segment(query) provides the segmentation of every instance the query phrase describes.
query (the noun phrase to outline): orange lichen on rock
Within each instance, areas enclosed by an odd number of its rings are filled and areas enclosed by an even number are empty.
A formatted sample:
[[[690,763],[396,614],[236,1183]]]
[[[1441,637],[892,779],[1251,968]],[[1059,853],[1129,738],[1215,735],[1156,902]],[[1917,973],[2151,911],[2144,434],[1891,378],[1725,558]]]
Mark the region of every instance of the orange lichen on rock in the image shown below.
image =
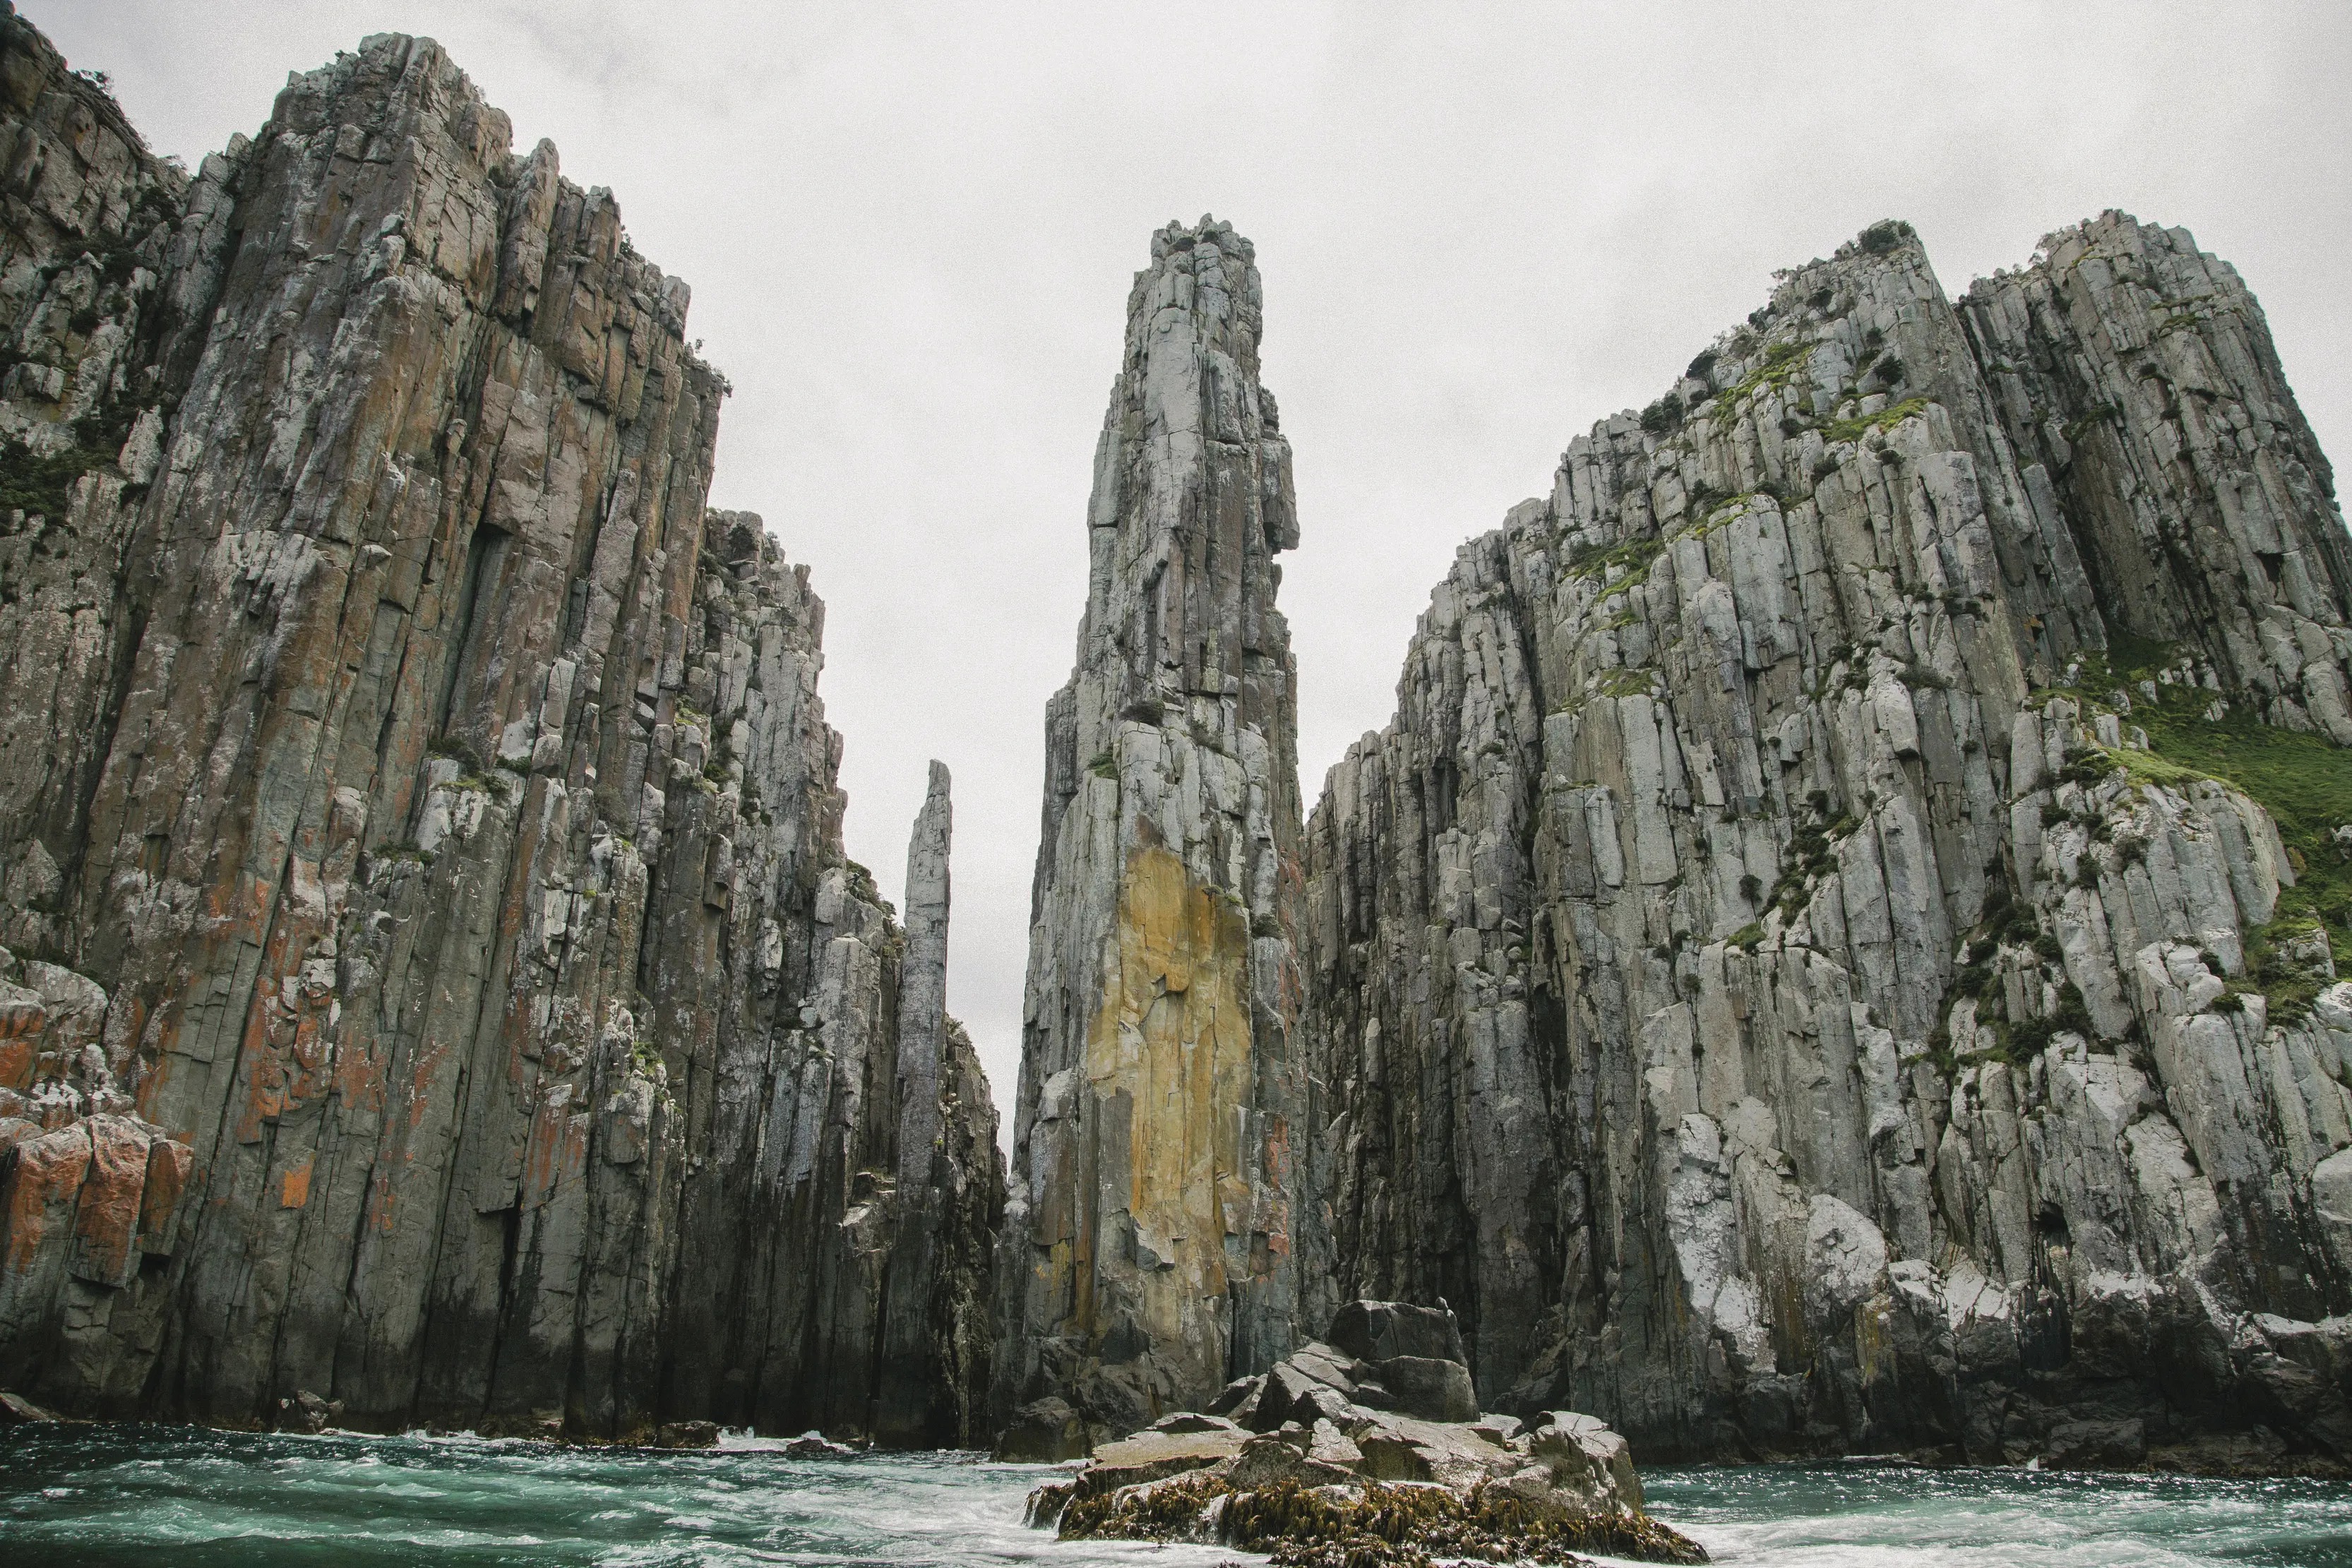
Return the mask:
[[[17,988],[8,988],[16,994],[0,998],[0,1088],[22,1092],[32,1086],[42,1032],[47,1022],[47,1010],[37,997]]]
[[[137,1264],[136,1239],[149,1163],[150,1134],[130,1117],[99,1114],[86,1123],[91,1150],[76,1207],[75,1246],[70,1272],[89,1282],[119,1288],[127,1283]]]
[[[91,1142],[85,1125],[79,1124],[19,1143],[5,1182],[0,1184],[0,1217],[5,1217],[6,1234],[5,1253],[0,1253],[0,1273],[19,1274],[29,1268],[56,1225],[68,1219],[91,1156]]]
[[[144,1254],[167,1255],[173,1250],[176,1210],[193,1169],[194,1155],[189,1145],[162,1135],[151,1140],[139,1218],[138,1248]]]
[[[538,1207],[551,1200],[560,1186],[578,1179],[586,1163],[588,1118],[574,1106],[572,1085],[556,1085],[538,1109],[532,1120],[523,1166],[524,1197],[528,1207]]]
[[[284,1208],[299,1208],[307,1204],[312,1171],[312,1162],[307,1157],[300,1166],[287,1170],[282,1174],[280,1207]]]

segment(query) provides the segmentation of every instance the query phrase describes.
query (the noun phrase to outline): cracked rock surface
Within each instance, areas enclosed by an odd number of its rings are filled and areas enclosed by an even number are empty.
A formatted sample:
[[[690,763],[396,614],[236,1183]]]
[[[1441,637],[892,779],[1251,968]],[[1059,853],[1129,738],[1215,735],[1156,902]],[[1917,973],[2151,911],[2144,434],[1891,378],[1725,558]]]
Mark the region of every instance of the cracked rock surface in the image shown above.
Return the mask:
[[[943,1010],[949,801],[941,768],[915,831],[904,926],[841,849],[840,741],[816,695],[824,607],[753,515],[705,510],[722,381],[684,341],[688,291],[630,246],[612,196],[563,181],[552,145],[516,152],[508,121],[431,41],[383,35],[288,83],[267,125],[185,175],[151,157],[100,88],[73,75],[28,23],[0,16],[0,428],[10,489],[0,516],[0,1383],[72,1413],[173,1415],[238,1425],[338,1406],[341,1422],[618,1437],[694,1421],[937,1443],[977,1440],[986,1377],[988,1241],[1003,1196],[993,1108],[969,1040]]]
[[[1097,1437],[1136,1430],[1167,1409],[1197,1407],[1234,1375],[1264,1369],[1293,1344],[1308,1216],[1300,1193],[1307,1077],[1295,1037],[1301,996],[1295,948],[1300,878],[1294,669],[1273,557],[1297,543],[1289,449],[1257,371],[1263,309],[1252,245],[1208,218],[1160,231],[1130,296],[1125,354],[1098,445],[1087,526],[1090,584],[1073,677],[1047,706],[1045,800],[1034,890],[1012,1188],[998,1260],[1000,1328],[993,1411],[1011,1428],[1001,1451],[1059,1458]]]
[[[1258,1377],[1237,1380],[1215,1402],[1217,1413],[1172,1413],[1140,1432],[1097,1447],[1087,1466],[1032,1493],[1028,1511],[1033,1525],[1058,1527],[1062,1538],[1192,1539],[1271,1552],[1283,1562],[1418,1563],[1431,1560],[1582,1562],[1570,1547],[1648,1561],[1706,1562],[1696,1544],[1648,1519],[1626,1439],[1591,1416],[1566,1411],[1482,1416],[1469,1396],[1458,1328],[1451,1312],[1395,1302],[1357,1301],[1343,1306],[1326,1334]],[[1401,1404],[1371,1379],[1393,1375],[1399,1359],[1448,1369],[1463,1401],[1442,1411]]]
[[[1331,1206],[1332,1244],[1309,1306],[1362,1294],[1453,1302],[1485,1404],[1592,1411],[1652,1460],[1904,1449],[1969,1458],[2326,1467],[2352,1457],[2352,985],[2336,984],[2328,932],[2273,917],[2307,862],[2254,799],[2153,753],[2133,711],[2201,706],[2344,744],[2352,573],[2331,481],[2246,287],[2187,235],[2112,213],[2050,237],[2033,262],[1948,300],[1906,225],[1878,225],[1829,259],[1796,268],[1651,409],[1605,420],[1569,444],[1551,489],[1463,549],[1412,640],[1393,722],[1332,768],[1308,827],[1307,1045],[1324,1099],[1310,1182]],[[2287,954],[2296,990],[2250,977],[2254,954]]]

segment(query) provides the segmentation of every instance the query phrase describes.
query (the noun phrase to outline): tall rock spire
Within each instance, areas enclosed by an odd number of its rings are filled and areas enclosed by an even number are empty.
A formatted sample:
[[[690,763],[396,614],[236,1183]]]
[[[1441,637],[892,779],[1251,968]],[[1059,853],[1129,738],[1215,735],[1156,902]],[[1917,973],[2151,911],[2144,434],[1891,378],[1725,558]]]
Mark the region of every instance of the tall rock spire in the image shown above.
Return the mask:
[[[1289,448],[1258,375],[1261,295],[1250,242],[1207,217],[1159,232],[1129,298],[1126,352],[1098,446],[1087,527],[1092,572],[1073,677],[1048,705],[1043,833],[1035,878],[1013,1186],[998,1260],[1002,1333],[992,1398],[1011,1450],[1047,1450],[1202,1400],[1232,1376],[1262,1369],[1289,1347],[1298,1292],[1300,1208],[1293,1149],[1305,1123],[1306,1065],[1294,1049],[1301,818],[1296,779],[1296,686],[1274,556],[1297,542]]]
[[[909,836],[905,888],[905,946],[898,998],[897,1083],[898,1111],[896,1189],[898,1230],[888,1265],[882,1317],[882,1353],[877,1369],[876,1432],[889,1440],[954,1442],[954,1429],[933,1432],[952,1409],[953,1398],[937,1398],[929,1386],[939,1369],[930,1353],[936,1327],[929,1305],[942,1210],[935,1194],[944,1184],[940,1079],[947,1019],[945,1002],[952,814],[949,768],[935,759],[929,765],[928,792]]]

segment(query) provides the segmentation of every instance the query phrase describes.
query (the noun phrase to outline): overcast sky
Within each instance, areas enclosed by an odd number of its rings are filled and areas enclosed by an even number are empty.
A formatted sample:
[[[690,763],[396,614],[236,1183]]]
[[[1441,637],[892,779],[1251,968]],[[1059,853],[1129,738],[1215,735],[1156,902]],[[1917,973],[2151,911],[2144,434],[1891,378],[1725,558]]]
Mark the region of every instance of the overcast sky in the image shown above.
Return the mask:
[[[1084,517],[1093,446],[1120,351],[1125,297],[1156,225],[1212,212],[1254,239],[1265,287],[1265,373],[1295,449],[1304,548],[1286,559],[1283,595],[1301,672],[1302,778],[1310,801],[1347,744],[1387,721],[1409,631],[1459,543],[1541,491],[1571,434],[1660,393],[1696,350],[1766,298],[1773,269],[1819,256],[1884,215],[1914,222],[1948,290],[2030,256],[2041,235],[2110,206],[2191,231],[2257,291],[2305,410],[2338,461],[2352,454],[2352,5],[782,5],[473,0],[26,0],[76,67],[101,68],[155,148],[190,161],[262,123],[285,77],[382,30],[436,37],[514,122],[519,148],[551,137],[571,180],[614,190],[638,249],[694,288],[689,330],[736,389],[723,418],[713,504],[759,511],[827,601],[827,713],[845,737],[849,849],[896,898],[929,757],[954,769],[956,814],[950,1008],[972,1028],[1004,1107],[1013,1100],[1046,698],[1067,674],[1085,591]]]

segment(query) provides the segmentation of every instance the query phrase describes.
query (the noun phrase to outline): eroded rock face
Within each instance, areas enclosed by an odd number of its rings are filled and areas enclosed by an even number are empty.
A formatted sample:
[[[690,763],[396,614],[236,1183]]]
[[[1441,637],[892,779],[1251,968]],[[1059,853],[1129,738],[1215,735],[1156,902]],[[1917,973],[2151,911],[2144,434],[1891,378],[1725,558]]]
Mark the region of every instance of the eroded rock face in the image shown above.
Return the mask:
[[[915,837],[906,929],[841,851],[838,748],[816,694],[824,608],[753,515],[704,509],[722,380],[685,346],[687,289],[634,252],[610,194],[566,183],[551,144],[516,153],[508,122],[430,41],[383,36],[288,84],[268,125],[184,178],[152,160],[106,98],[15,17],[1,21],[0,324],[9,334],[0,434],[79,475],[0,513],[0,933],[14,949],[0,1003],[0,1127],[16,1146],[1,1186],[0,1382],[71,1412],[166,1413],[243,1424],[316,1403],[354,1426],[442,1424],[610,1437],[693,1421],[971,1442],[986,1379],[985,1252],[1002,1192],[992,1108],[969,1042],[943,1012],[948,782],[940,769]]]
[[[2352,573],[2328,478],[2249,294],[2186,235],[2112,214],[2051,237],[2036,262],[1949,303],[1906,227],[1889,225],[1791,274],[1657,406],[1605,421],[1570,444],[1552,489],[1464,549],[1413,638],[1393,723],[1332,769],[1308,831],[1308,1045],[1329,1106],[1314,1156],[1333,1211],[1332,1266],[1309,1300],[1366,1293],[1454,1301],[1487,1405],[1591,1410],[1658,1459],[1911,1448],[1983,1459],[2045,1453],[2110,1464],[2262,1428],[2263,1463],[2328,1462],[2352,1452],[2344,1155],[2352,1143],[2352,986],[2335,986],[2325,939],[2297,946],[2318,999],[2274,1017],[2245,973],[2249,942],[2297,873],[2258,804],[2140,750],[2130,707],[2189,691],[2342,741]],[[2145,687],[2087,690],[2122,632],[2172,647]]]
[[[1047,708],[1046,793],[1034,905],[1013,1185],[999,1255],[1001,1341],[994,1406],[1021,1451],[1060,1452],[1049,1431],[1129,1432],[1166,1409],[1203,1404],[1234,1375],[1263,1368],[1290,1347],[1300,1276],[1306,1067],[1293,1037],[1301,994],[1294,951],[1299,871],[1294,674],[1273,556],[1297,542],[1288,447],[1257,373],[1261,294],[1251,246],[1226,225],[1162,230],[1130,297],[1126,353],[1098,447],[1088,527],[1091,574],[1076,671]]]

